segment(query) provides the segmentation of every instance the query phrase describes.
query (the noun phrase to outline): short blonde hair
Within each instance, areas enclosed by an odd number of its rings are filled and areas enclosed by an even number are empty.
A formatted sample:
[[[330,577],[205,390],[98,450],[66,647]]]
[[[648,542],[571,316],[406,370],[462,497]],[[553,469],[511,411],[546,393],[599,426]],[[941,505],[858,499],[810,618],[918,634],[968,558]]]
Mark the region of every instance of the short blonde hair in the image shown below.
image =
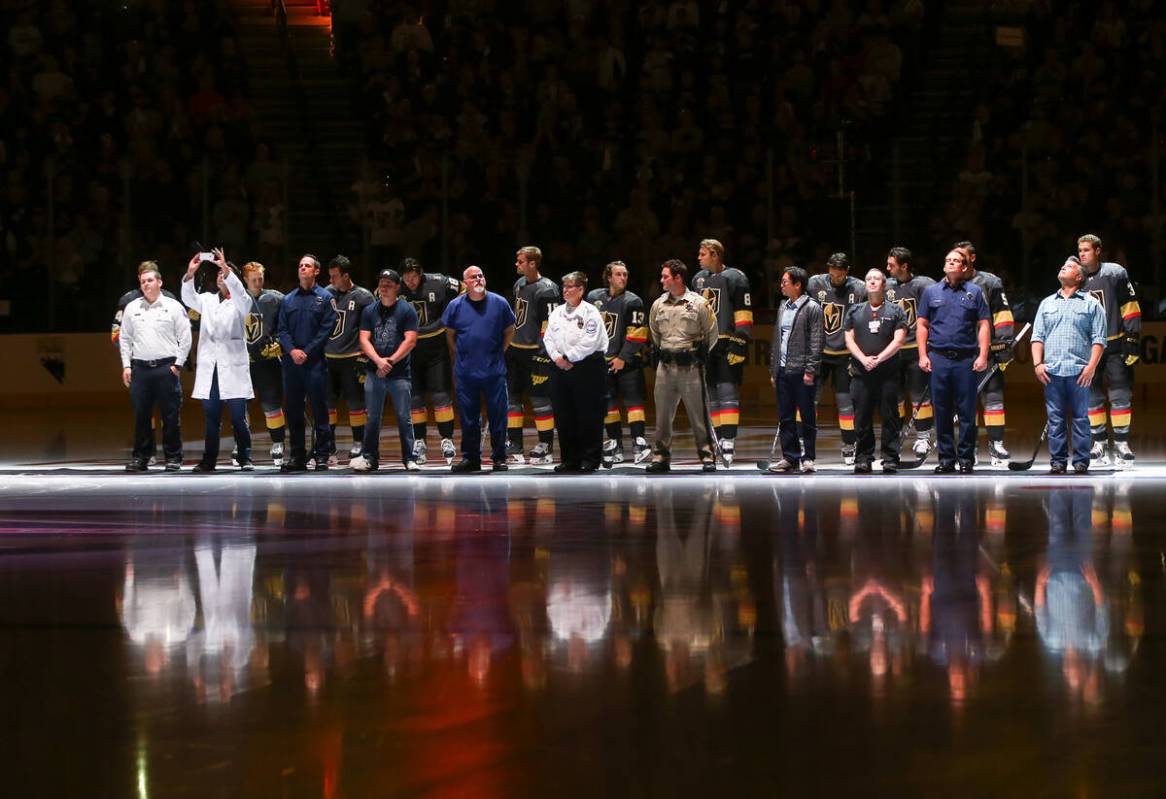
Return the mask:
[[[152,272],[161,280],[161,274],[160,269],[156,261],[152,260],[147,260],[140,263],[137,270],[137,273],[139,277],[145,273]]]
[[[261,275],[265,273],[265,268],[261,263],[254,261],[249,261],[242,268],[242,272],[245,277],[254,272],[260,273]]]
[[[700,247],[706,248],[717,255],[719,259],[723,260],[725,251],[723,244],[718,240],[710,238],[709,239],[705,239],[700,242]]]

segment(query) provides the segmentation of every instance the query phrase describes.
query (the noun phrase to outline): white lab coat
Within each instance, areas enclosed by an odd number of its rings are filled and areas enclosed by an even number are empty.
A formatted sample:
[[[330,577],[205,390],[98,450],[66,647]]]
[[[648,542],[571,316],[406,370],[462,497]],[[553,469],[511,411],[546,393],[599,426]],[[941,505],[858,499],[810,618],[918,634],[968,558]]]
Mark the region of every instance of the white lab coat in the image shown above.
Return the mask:
[[[222,400],[254,397],[244,330],[246,316],[250,311],[251,302],[245,286],[233,272],[226,279],[230,300],[223,299],[218,291],[196,293],[192,281],[182,281],[181,293],[183,304],[201,314],[195,380],[192,399],[209,399],[214,375],[217,369],[219,394]]]

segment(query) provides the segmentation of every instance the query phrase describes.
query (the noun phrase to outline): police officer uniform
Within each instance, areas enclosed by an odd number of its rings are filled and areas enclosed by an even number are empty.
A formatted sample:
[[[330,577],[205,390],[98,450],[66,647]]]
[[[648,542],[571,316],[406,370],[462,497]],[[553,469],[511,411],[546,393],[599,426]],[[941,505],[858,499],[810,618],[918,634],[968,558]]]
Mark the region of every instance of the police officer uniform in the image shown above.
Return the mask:
[[[554,413],[558,421],[561,461],[555,471],[595,471],[601,464],[605,386],[605,355],[610,341],[600,312],[592,303],[581,301],[573,308],[566,304],[556,307],[551,313],[544,339],[547,354],[552,364],[550,387]],[[563,369],[556,363],[560,356],[572,364],[569,369]]]
[[[851,463],[856,439],[854,428],[854,409],[850,390],[849,353],[845,345],[843,326],[849,307],[866,300],[867,294],[863,281],[849,275],[841,286],[836,288],[831,281],[829,274],[818,274],[809,278],[806,293],[822,307],[825,339],[822,355],[821,375],[818,382],[817,393],[818,398],[827,379],[833,383],[844,462]]]
[[[1109,422],[1112,427],[1115,451],[1114,460],[1119,465],[1131,463],[1134,459],[1129,443],[1132,409],[1133,367],[1140,353],[1141,309],[1134,288],[1125,268],[1113,262],[1103,262],[1098,270],[1091,274],[1087,272],[1082,290],[1100,301],[1105,310],[1107,345],[1090,388],[1089,414],[1092,442],[1091,460],[1102,465],[1108,461],[1106,450],[1106,399],[1109,403]]]
[[[706,363],[705,375],[710,394],[709,409],[712,423],[718,434],[723,456],[730,463],[735,452],[735,440],[739,423],[739,391],[748,354],[748,345],[752,335],[753,319],[750,287],[746,276],[741,270],[726,266],[719,273],[704,268],[694,276],[692,286],[711,306],[718,323],[718,340]]]
[[[329,386],[328,401],[328,412],[331,437],[331,456],[335,453],[335,433],[340,397],[343,396],[347,406],[353,441],[350,458],[360,456],[367,413],[364,386],[368,361],[359,348],[360,317],[364,309],[376,301],[372,293],[362,287],[354,285],[347,291],[341,291],[334,286],[328,286],[336,312],[335,326],[325,347]]]
[[[979,351],[977,331],[979,322],[991,319],[988,306],[981,289],[969,280],[963,280],[953,287],[946,279],[924,290],[918,314],[929,323],[926,352],[931,362],[931,391],[935,414],[935,423],[940,471],[953,471],[958,457],[961,470],[971,471],[974,464],[977,431],[976,422],[976,379],[973,366]],[[961,429],[958,450],[955,445],[953,418],[958,415]]]
[[[629,428],[634,441],[635,461],[639,463],[651,454],[647,443],[644,404],[646,393],[646,381],[643,373],[648,334],[646,316],[642,299],[628,290],[613,296],[607,288],[594,290],[587,295],[587,301],[599,310],[608,338],[608,344],[605,359],[609,365],[617,357],[624,362],[624,368],[617,372],[606,371],[606,413],[605,420],[607,440],[604,445],[603,463],[607,468],[623,461],[622,431],[619,404],[621,398],[625,406]]]
[[[901,350],[899,383],[903,398],[908,402],[901,407],[900,414],[908,418],[914,415],[917,438],[914,451],[922,458],[930,448],[929,439],[933,424],[933,412],[930,397],[924,398],[924,390],[929,380],[928,375],[919,367],[917,354],[916,329],[917,312],[920,298],[924,290],[935,283],[932,278],[913,274],[911,279],[901,282],[892,277],[887,277],[886,299],[898,305],[906,315],[907,335]]]
[[[271,457],[275,466],[281,466],[283,462],[283,445],[285,434],[285,419],[282,405],[283,399],[282,372],[280,364],[281,348],[275,336],[279,311],[285,296],[277,290],[263,288],[257,297],[249,292],[250,308],[245,321],[244,331],[248,352],[252,385],[263,411],[266,426],[272,441]]]
[[[337,323],[337,313],[333,306],[331,293],[317,284],[308,291],[298,286],[286,295],[280,310],[277,337],[281,348],[286,417],[290,440],[291,454],[282,467],[284,471],[303,471],[308,466],[305,442],[305,397],[311,403],[314,422],[316,469],[327,469],[327,460],[331,450],[331,431],[328,421],[328,375],[324,356],[325,346]],[[305,363],[297,365],[290,356],[293,349],[301,349],[307,356]]]
[[[551,365],[541,338],[551,312],[561,300],[558,285],[544,276],[532,282],[521,276],[515,283],[512,292],[513,312],[516,318],[514,338],[506,352],[508,379],[508,456],[513,462],[522,463],[523,413],[523,394],[529,394],[539,442],[528,456],[531,463],[551,463],[555,421],[550,399],[549,384]]]
[[[901,420],[899,408],[900,353],[896,352],[869,371],[851,355],[851,394],[854,402],[856,439],[855,462],[856,470],[868,471],[874,456],[875,443],[873,427],[874,410],[877,406],[882,419],[881,444],[883,469],[892,472],[897,466],[899,459]],[[891,344],[898,330],[907,330],[906,316],[900,306],[888,301],[883,302],[876,308],[868,301],[852,307],[843,326],[845,331],[853,331],[854,343],[865,356],[879,355]]]
[[[181,369],[186,362],[192,342],[191,324],[185,308],[171,296],[160,295],[152,304],[143,296],[126,304],[121,320],[118,341],[123,369],[131,369],[130,388],[135,430],[132,461],[126,468],[131,471],[146,471],[152,437],[152,417],[154,404],[160,407],[163,427],[163,447],[167,470],[177,471],[182,463],[181,412],[182,397],[180,380],[171,370],[172,366]]]
[[[649,317],[649,332],[658,357],[654,395],[657,417],[651,471],[667,471],[671,462],[672,425],[679,403],[683,400],[688,418],[693,431],[698,455],[706,471],[716,470],[704,399],[700,366],[705,354],[715,346],[718,336],[716,319],[708,302],[691,290],[687,290],[679,298],[666,291],[652,305]]]
[[[431,400],[441,442],[442,455],[449,463],[457,454],[452,440],[454,431],[451,366],[445,332],[441,319],[448,304],[462,292],[462,285],[456,278],[434,273],[421,273],[421,281],[416,291],[411,291],[402,283],[400,296],[411,304],[418,316],[419,326],[417,344],[412,353],[412,376],[411,413],[414,437],[414,457],[418,463],[425,463],[427,454],[427,397]]]

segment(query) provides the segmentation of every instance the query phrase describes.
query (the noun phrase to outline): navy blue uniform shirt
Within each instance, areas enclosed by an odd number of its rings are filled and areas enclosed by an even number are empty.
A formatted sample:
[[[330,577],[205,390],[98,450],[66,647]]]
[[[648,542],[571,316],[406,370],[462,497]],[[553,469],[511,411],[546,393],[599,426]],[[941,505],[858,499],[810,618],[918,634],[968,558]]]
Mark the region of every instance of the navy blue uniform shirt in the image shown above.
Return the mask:
[[[419,326],[417,313],[410,302],[399,299],[387,308],[378,298],[376,302],[363,308],[359,322],[359,330],[371,332],[370,342],[379,356],[389,358],[400,346],[407,331],[418,331]],[[411,354],[408,354],[391,369],[390,376],[396,379],[410,379]],[[368,371],[376,372],[376,365],[369,359]]]
[[[286,358],[293,349],[301,349],[307,354],[309,362],[322,359],[324,355],[324,347],[336,324],[337,314],[333,306],[332,294],[317,284],[311,291],[305,291],[298,286],[286,295],[280,309],[276,335]]]
[[[979,345],[977,332],[978,322],[990,320],[990,312],[985,298],[980,288],[967,279],[952,287],[946,279],[926,288],[921,297],[917,313],[920,318],[927,319],[929,324],[928,349],[978,351]]]
[[[507,300],[495,293],[487,292],[484,299],[476,302],[471,300],[468,293],[455,298],[447,307],[442,317],[442,325],[456,333],[455,371],[472,379],[484,379],[506,375],[507,371],[502,347],[505,329],[515,324],[516,318]]]

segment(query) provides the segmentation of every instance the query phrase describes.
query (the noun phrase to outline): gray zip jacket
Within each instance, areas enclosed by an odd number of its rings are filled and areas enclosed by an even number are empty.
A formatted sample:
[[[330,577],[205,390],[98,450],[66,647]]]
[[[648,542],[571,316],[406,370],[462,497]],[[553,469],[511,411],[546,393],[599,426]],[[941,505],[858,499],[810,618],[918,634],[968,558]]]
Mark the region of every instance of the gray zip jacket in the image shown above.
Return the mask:
[[[787,345],[787,371],[800,371],[818,376],[820,372],[820,368],[824,339],[824,318],[821,306],[810,297],[797,311],[790,332],[790,339]],[[787,300],[783,299],[778,305],[771,350],[770,375],[775,378],[780,364],[781,342],[781,322],[783,313],[787,312]]]

